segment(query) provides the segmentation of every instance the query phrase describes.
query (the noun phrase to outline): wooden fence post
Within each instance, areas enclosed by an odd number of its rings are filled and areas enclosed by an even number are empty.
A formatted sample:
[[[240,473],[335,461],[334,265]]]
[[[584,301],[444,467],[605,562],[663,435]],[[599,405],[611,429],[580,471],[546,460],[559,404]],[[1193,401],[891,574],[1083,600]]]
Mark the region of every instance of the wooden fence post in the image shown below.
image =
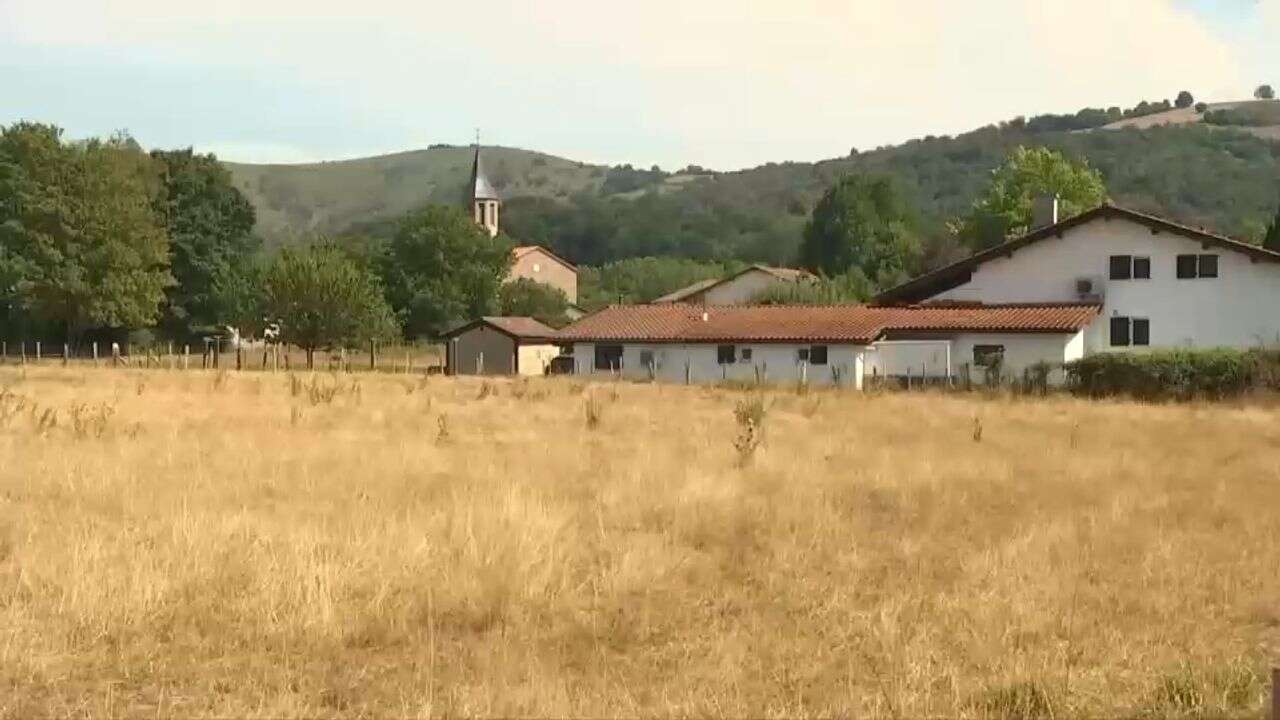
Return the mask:
[[[64,343],[63,350],[63,366],[65,367],[69,365],[70,355],[71,355],[70,346],[68,343]]]
[[[236,350],[236,369],[239,373],[243,368],[243,349],[241,345],[237,345]]]
[[[185,344],[184,347],[183,366],[183,370],[189,369],[190,353],[190,348],[189,344]]]
[[[7,341],[0,341],[0,364],[7,364]]]
[[[94,366],[98,366],[99,362],[99,350],[97,341],[92,342],[92,355]]]
[[[37,364],[41,362],[42,356],[42,342],[38,340],[35,343],[35,359]]]
[[[369,342],[369,356],[370,370],[376,370],[376,341],[371,339]]]
[[[175,361],[173,343],[174,342],[170,341],[167,344],[167,367],[171,370],[175,369]]]
[[[25,339],[21,343],[20,364],[25,366],[27,363],[27,355],[25,343]]]
[[[410,349],[406,349],[405,354],[406,365],[405,374],[411,374],[411,369],[412,357]]]
[[[1272,675],[1271,702],[1271,716],[1272,720],[1280,720],[1280,668],[1272,668]]]

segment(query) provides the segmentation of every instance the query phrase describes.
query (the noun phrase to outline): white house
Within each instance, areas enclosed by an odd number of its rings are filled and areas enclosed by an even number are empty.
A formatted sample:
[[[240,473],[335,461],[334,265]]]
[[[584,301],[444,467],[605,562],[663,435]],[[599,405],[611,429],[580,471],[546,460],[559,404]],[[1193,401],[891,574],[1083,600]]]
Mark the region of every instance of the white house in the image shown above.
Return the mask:
[[[1047,226],[886,291],[876,299],[878,304],[914,304],[962,301],[994,304],[1015,302],[1028,303],[1094,302],[1102,306],[1101,314],[1086,330],[1067,358],[1102,352],[1131,352],[1154,348],[1253,347],[1280,342],[1280,253],[1114,205],[1104,206]],[[1025,339],[1000,343],[1007,357],[1044,353]]]
[[[653,303],[682,303],[712,305],[732,305],[749,303],[763,291],[780,285],[812,282],[817,278],[806,270],[758,265],[752,265],[725,278],[703,280],[655,299]]]
[[[861,305],[803,306],[700,306],[680,304],[613,306],[580,320],[556,333],[555,341],[572,346],[575,374],[596,374],[689,383],[729,381],[792,382],[861,388],[865,375],[952,377],[961,369],[955,354],[982,352],[981,348],[1005,342],[1036,349],[1034,356],[1013,359],[1028,365],[1046,359],[1065,361],[1081,346],[1082,333],[1102,309],[1096,303],[1067,303],[988,305],[957,303],[940,306],[876,307]]]

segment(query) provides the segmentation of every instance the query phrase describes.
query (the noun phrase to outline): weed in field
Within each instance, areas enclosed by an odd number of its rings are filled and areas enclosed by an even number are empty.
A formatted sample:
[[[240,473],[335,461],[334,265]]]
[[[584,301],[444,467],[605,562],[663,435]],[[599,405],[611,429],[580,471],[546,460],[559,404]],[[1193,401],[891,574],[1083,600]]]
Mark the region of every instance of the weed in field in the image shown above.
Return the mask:
[[[448,420],[446,415],[442,414],[437,417],[437,424],[438,428],[436,438],[437,443],[445,443],[449,441],[450,437],[450,432]]]
[[[586,426],[588,430],[596,430],[601,424],[603,411],[601,402],[596,394],[589,394],[584,401],[584,410]]]
[[[214,377],[212,386],[214,391],[220,391],[225,387],[229,379],[230,375],[227,370],[219,370]]]
[[[481,384],[477,397],[477,400],[483,400],[493,394],[494,390],[492,385],[487,380]]]
[[[1003,720],[1047,720],[1054,717],[1054,709],[1050,696],[1039,683],[1032,681],[1023,681],[1000,687],[991,688],[982,693],[973,703],[974,709],[979,710],[985,717]]]
[[[46,408],[39,416],[36,421],[36,434],[42,437],[46,436],[57,427],[58,421],[58,414],[56,409],[52,408]]]
[[[738,432],[734,439],[733,444],[738,456],[740,466],[745,466],[751,462],[756,452],[764,440],[764,426],[767,410],[762,396],[758,395],[738,401],[734,409],[734,415],[738,428]]]
[[[297,375],[290,373],[288,376],[288,383],[290,395],[292,397],[298,397],[302,395],[305,389],[305,385],[301,379]]]
[[[324,404],[331,404],[340,392],[342,388],[336,379],[331,383],[322,383],[318,376],[313,376],[311,381],[307,387],[308,398],[312,406]]]
[[[290,423],[292,427],[296,427],[300,426],[304,418],[304,414],[302,408],[294,404],[290,409]]]
[[[983,425],[980,417],[976,416],[973,417],[972,432],[972,441],[979,444],[983,438]]]
[[[110,420],[116,410],[114,404],[102,403],[93,406],[85,403],[78,403],[71,408],[71,418],[73,435],[78,439],[100,439],[105,435],[109,427]]]

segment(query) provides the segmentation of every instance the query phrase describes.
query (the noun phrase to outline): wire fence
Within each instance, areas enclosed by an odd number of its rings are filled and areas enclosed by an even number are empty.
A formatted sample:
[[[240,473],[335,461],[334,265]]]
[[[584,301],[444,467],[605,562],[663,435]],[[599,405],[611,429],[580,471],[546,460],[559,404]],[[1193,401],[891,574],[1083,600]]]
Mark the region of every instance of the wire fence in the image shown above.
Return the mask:
[[[155,343],[147,345],[132,345],[128,343],[86,343],[81,346],[19,340],[0,342],[0,365],[124,367],[181,370],[289,371],[310,369],[337,372],[440,373],[444,368],[444,350],[442,345],[430,343],[373,343],[361,348],[347,347],[318,349],[309,354],[302,347],[273,343],[243,343],[237,346],[215,341],[195,344]]]

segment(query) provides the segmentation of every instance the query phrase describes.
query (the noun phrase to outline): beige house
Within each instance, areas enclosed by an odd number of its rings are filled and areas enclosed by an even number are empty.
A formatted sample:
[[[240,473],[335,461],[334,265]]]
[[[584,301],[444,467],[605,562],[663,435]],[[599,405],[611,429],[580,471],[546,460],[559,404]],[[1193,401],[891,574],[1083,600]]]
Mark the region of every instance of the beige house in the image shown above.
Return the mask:
[[[815,276],[806,270],[753,265],[726,278],[704,280],[655,299],[653,303],[677,303],[711,305],[736,305],[749,304],[762,292],[778,285],[790,283],[806,283],[815,281]]]
[[[530,317],[490,317],[481,318],[459,327],[445,334],[446,348],[446,373],[452,375],[543,375],[552,359],[560,353],[559,348],[551,339],[557,331]]]

